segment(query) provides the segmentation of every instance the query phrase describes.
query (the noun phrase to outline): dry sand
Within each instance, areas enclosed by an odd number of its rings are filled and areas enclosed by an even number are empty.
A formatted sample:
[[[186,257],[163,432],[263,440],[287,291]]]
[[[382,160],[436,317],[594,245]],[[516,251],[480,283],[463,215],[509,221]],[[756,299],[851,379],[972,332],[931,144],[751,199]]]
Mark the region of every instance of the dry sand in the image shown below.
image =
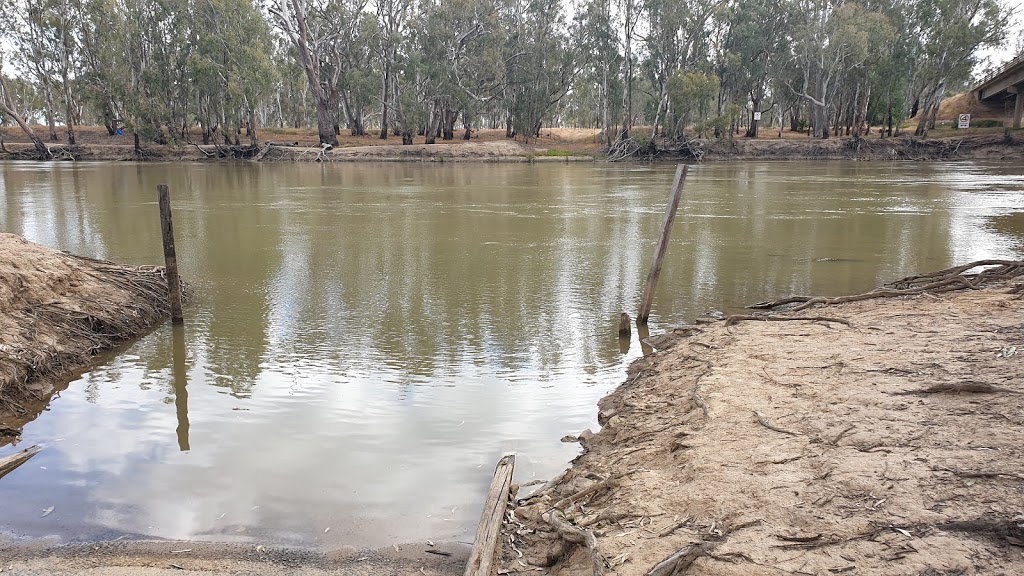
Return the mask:
[[[802,311],[845,321],[717,322],[682,329],[654,340],[659,352],[634,363],[627,382],[600,402],[601,432],[580,434],[585,451],[555,486],[522,501],[509,518],[500,574],[591,575],[597,562],[603,572],[629,576],[648,574],[660,561],[681,550],[685,559],[658,574],[746,575],[751,574],[917,574],[921,575],[1024,574],[1024,300],[1006,282],[986,289],[864,301]],[[588,531],[595,535],[599,555],[593,557],[582,544],[569,542]],[[551,525],[560,520],[569,528],[560,537]]]

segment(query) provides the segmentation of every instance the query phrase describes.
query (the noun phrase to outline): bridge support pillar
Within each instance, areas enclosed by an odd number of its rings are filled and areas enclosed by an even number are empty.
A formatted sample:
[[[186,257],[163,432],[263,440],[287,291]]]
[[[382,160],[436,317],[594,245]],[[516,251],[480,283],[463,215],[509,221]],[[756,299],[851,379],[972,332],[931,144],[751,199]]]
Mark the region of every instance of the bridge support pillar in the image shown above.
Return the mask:
[[[1012,125],[1015,130],[1021,128],[1022,120],[1022,113],[1024,113],[1024,90],[1017,86],[1015,97],[1015,103],[1013,121]]]

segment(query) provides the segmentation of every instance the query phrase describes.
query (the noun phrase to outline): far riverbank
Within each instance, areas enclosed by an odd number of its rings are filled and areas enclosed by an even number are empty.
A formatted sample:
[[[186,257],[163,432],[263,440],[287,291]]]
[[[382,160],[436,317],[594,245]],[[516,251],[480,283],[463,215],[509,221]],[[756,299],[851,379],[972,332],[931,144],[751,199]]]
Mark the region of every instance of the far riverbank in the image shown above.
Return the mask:
[[[339,136],[339,146],[328,148],[320,147],[314,134],[308,130],[270,130],[261,132],[259,142],[253,146],[246,135],[239,136],[238,144],[158,144],[143,141],[137,150],[129,136],[108,136],[102,128],[82,127],[77,145],[47,144],[54,160],[87,161],[215,162],[233,161],[282,162],[589,162],[609,160],[609,155],[598,130],[557,128],[542,130],[541,137],[530,140],[506,138],[503,130],[479,130],[471,133],[471,138],[425,144],[421,136],[410,145],[401,145],[396,137],[383,140],[368,136]],[[685,146],[674,148],[662,143],[657,150],[645,148],[643,152],[627,157],[625,161],[693,161],[716,162],[760,160],[987,160],[1018,161],[1024,159],[1024,133],[994,128],[981,128],[957,131],[942,128],[926,139],[908,136],[879,138],[876,132],[865,137],[843,136],[821,140],[788,131],[780,139],[777,133],[764,133],[760,138],[729,137],[690,140]],[[35,160],[39,155],[22,135],[11,132],[0,155],[0,160]]]

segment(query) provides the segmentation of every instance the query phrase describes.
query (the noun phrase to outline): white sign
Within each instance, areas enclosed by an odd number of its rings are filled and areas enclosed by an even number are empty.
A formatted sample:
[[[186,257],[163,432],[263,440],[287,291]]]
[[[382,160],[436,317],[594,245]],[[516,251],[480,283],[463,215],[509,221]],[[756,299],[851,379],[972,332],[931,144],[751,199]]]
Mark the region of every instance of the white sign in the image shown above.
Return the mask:
[[[753,114],[753,120],[755,121],[759,121],[761,118],[761,112],[759,111],[755,111]]]
[[[965,129],[970,127],[970,123],[971,115],[969,114],[959,114],[958,119],[958,129]]]

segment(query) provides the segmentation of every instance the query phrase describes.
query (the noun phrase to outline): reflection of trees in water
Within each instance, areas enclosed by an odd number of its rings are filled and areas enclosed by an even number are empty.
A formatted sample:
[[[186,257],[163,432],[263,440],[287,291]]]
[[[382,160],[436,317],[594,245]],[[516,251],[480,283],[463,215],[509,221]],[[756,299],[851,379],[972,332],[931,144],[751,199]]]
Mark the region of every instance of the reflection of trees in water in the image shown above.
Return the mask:
[[[999,216],[989,217],[986,221],[987,226],[1002,236],[1006,237],[1013,248],[1018,251],[1024,251],[1024,212],[1015,212],[1015,213]]]
[[[282,222],[288,216],[281,210],[269,209],[263,205],[277,201],[276,191],[262,186],[262,170],[228,165],[194,171],[192,178],[197,206],[202,213],[193,225],[201,237],[202,291],[205,334],[198,335],[204,346],[204,359],[209,369],[208,383],[230,389],[233,396],[248,397],[262,369],[261,362],[266,352],[268,333],[266,289],[281,260],[280,246]]]

